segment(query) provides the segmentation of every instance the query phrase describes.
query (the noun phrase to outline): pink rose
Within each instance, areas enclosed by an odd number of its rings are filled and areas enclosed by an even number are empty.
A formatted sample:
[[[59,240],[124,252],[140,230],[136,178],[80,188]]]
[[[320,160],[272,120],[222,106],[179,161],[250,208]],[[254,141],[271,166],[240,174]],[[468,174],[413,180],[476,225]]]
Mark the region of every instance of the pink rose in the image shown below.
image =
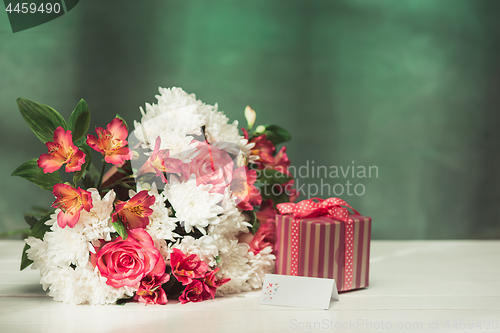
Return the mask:
[[[233,169],[234,164],[231,157],[226,151],[204,142],[199,142],[197,149],[197,156],[192,159],[190,163],[184,164],[182,168],[182,176],[183,180],[188,180],[193,173],[196,177],[197,185],[204,185],[211,184],[213,186],[210,192],[215,193],[223,193],[228,184],[231,182]]]
[[[107,243],[95,254],[90,255],[93,266],[97,266],[102,276],[107,278],[106,283],[111,286],[117,288],[125,286],[136,286],[146,275],[163,276],[166,267],[163,258],[160,253],[155,247],[151,236],[143,229],[137,229],[129,230],[127,239],[123,240],[121,236],[113,241]]]
[[[147,275],[141,282],[136,294],[133,299],[139,302],[147,304],[158,304],[165,305],[168,301],[166,294],[162,286],[165,283],[169,281],[171,275],[165,274],[163,276]]]

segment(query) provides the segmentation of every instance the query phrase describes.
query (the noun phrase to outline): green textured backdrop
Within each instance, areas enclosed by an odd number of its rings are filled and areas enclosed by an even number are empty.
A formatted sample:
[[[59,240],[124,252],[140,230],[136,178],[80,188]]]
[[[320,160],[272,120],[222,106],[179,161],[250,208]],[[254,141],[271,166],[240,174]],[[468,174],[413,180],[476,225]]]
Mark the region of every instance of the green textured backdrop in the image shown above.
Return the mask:
[[[0,194],[0,233],[24,227],[22,213],[32,205],[51,205],[51,195],[22,179],[8,177],[19,164],[46,151],[24,123],[16,107],[16,97],[23,97],[50,105],[67,117],[80,98],[85,98],[92,112],[91,127],[104,125],[118,112],[129,122],[140,117],[138,107],[153,101],[158,86],[179,86],[211,105],[215,103],[232,119],[243,121],[243,109],[248,103],[258,112],[258,123],[277,123],[288,129],[294,138],[288,145],[289,156],[296,167],[311,163],[328,166],[378,166],[378,179],[323,179],[330,184],[362,183],[366,190],[363,196],[341,196],[363,213],[373,217],[373,237],[387,239],[464,238],[500,238],[500,154],[499,110],[500,66],[500,1],[429,0],[345,1],[171,1],[159,0],[110,2],[84,0],[68,14],[46,24],[15,34],[11,32],[6,13],[0,13],[0,121],[2,190]],[[321,184],[320,178],[302,178],[300,184]]]

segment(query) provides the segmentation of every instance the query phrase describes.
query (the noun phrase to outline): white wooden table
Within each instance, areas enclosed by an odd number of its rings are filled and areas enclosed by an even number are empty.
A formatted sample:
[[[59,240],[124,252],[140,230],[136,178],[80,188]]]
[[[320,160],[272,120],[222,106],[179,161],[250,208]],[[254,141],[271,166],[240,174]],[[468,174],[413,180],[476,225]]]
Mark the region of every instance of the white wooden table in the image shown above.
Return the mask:
[[[127,304],[123,306],[71,306],[56,302],[44,294],[39,283],[39,274],[37,270],[28,269],[22,272],[18,270],[23,243],[19,241],[0,241],[0,332],[86,332],[90,333],[107,332],[183,332],[353,332],[500,332],[500,241],[372,241],[370,288],[340,294],[340,302],[332,302],[330,310],[315,310],[259,305],[259,291],[197,303],[179,304],[169,304],[165,306],[145,306],[141,304]]]

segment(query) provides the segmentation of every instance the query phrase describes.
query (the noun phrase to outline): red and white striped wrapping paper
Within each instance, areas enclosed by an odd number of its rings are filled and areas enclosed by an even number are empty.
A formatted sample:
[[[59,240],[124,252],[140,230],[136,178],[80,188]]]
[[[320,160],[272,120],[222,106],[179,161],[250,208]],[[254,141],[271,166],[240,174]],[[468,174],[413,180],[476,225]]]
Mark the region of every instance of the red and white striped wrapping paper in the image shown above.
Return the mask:
[[[305,218],[298,221],[298,276],[303,276],[336,279],[338,291],[343,291],[367,287],[369,283],[369,262],[371,231],[371,218],[359,215],[349,215],[353,221],[354,233],[353,237],[352,274],[352,281],[348,281],[344,270],[348,257],[345,252],[346,244],[346,222],[328,217],[321,217]],[[292,275],[291,259],[292,253],[292,229],[293,215],[276,215],[276,242],[275,246],[276,262],[276,274]]]

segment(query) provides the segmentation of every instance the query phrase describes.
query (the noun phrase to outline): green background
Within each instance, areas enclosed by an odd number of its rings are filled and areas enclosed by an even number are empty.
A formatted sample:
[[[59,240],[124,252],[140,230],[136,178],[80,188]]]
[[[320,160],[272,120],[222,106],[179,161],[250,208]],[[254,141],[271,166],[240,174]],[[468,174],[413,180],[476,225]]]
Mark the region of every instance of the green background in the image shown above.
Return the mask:
[[[328,166],[378,166],[378,178],[348,180],[365,185],[365,195],[341,196],[361,212],[373,217],[373,239],[500,238],[500,154],[499,110],[500,66],[500,1],[429,0],[263,1],[87,1],[81,2],[70,12],[55,20],[13,35],[5,12],[0,13],[0,120],[2,190],[0,194],[0,233],[24,227],[22,213],[32,205],[51,205],[51,194],[20,178],[8,176],[18,165],[47,151],[24,122],[16,107],[16,97],[23,97],[52,106],[67,118],[81,97],[86,100],[92,112],[91,127],[105,125],[119,112],[129,123],[140,118],[139,106],[155,101],[158,86],[179,86],[211,105],[215,103],[231,118],[244,124],[243,109],[249,103],[258,113],[257,123],[277,123],[288,129],[293,137],[287,148],[292,164],[297,167],[310,163]],[[319,184],[320,178],[303,178],[300,184]],[[323,179],[330,184],[345,183],[347,179]]]

